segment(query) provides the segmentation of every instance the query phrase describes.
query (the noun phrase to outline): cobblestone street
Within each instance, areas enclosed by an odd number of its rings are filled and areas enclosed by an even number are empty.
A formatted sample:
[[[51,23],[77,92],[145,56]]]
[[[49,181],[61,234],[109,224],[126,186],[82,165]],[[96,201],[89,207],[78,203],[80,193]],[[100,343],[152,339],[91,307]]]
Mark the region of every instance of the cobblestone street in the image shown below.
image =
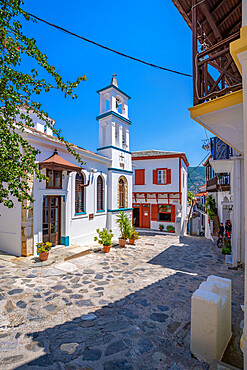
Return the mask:
[[[134,246],[112,248],[109,254],[98,252],[69,261],[38,268],[24,268],[0,260],[0,367],[6,369],[92,369],[96,370],[141,369],[207,369],[209,365],[192,358],[190,351],[190,311],[191,295],[210,274],[232,279],[233,323],[237,320],[240,314],[240,304],[243,304],[243,287],[244,281],[241,271],[228,270],[219,251],[213,243],[202,238],[190,237],[179,238],[175,236],[165,235],[143,235]]]

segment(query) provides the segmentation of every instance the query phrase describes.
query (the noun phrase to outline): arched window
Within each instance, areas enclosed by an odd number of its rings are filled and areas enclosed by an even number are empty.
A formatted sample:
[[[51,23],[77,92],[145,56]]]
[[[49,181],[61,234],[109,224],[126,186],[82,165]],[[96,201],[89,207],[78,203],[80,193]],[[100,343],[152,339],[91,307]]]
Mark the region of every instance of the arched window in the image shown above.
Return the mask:
[[[124,112],[124,101],[122,97],[118,96],[116,98],[116,108],[118,112],[118,113],[123,114]]]
[[[103,195],[104,197],[103,184],[103,180],[102,176],[99,175],[97,179],[97,211],[101,211],[104,210],[104,202]]]
[[[118,190],[119,200],[118,204],[119,208],[126,208],[127,206],[127,179],[126,181],[125,177],[121,176],[119,179],[118,184]]]
[[[77,172],[75,182],[75,213],[80,213],[85,212],[85,190],[83,186],[80,186],[85,184],[84,180],[84,176],[81,174],[80,176]]]

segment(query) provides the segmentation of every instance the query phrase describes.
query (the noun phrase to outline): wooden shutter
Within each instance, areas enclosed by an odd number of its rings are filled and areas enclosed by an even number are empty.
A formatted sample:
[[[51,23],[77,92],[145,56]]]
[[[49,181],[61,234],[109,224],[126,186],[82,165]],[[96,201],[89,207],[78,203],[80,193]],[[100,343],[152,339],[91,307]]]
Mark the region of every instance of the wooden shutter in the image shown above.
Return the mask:
[[[175,205],[171,205],[171,222],[175,222]]]
[[[153,171],[153,184],[157,184],[157,169],[156,169],[154,170]]]
[[[158,221],[158,204],[152,204],[151,207],[151,220],[154,221]]]
[[[135,185],[144,185],[145,183],[145,169],[136,169],[135,172]]]
[[[167,184],[171,184],[171,169],[167,169]]]

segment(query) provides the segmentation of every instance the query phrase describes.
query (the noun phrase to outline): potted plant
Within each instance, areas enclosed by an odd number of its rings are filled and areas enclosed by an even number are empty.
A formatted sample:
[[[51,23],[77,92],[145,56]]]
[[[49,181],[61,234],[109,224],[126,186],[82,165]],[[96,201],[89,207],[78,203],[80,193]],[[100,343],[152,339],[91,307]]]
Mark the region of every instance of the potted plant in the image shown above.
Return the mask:
[[[119,227],[120,231],[119,246],[121,247],[125,247],[126,243],[126,240],[129,236],[131,227],[129,219],[125,212],[121,211],[117,216],[117,221],[116,221]]]
[[[130,229],[129,238],[129,243],[130,245],[134,245],[136,239],[137,240],[139,237],[139,233],[137,232],[132,228]]]
[[[166,231],[171,233],[175,233],[175,229],[174,226],[170,225],[168,225],[166,229]]]
[[[159,226],[159,230],[162,231],[164,230],[164,225],[160,224]]]
[[[48,242],[39,242],[41,243],[37,243],[37,252],[39,255],[40,261],[47,261],[49,254],[50,249],[51,251],[52,243]]]
[[[102,228],[104,229],[101,232],[98,228],[96,231],[98,233],[98,237],[96,236],[94,237],[94,241],[98,241],[98,243],[103,245],[103,249],[105,253],[107,253],[109,252],[112,245],[112,239],[113,237],[112,230],[109,230],[109,233],[106,228]]]

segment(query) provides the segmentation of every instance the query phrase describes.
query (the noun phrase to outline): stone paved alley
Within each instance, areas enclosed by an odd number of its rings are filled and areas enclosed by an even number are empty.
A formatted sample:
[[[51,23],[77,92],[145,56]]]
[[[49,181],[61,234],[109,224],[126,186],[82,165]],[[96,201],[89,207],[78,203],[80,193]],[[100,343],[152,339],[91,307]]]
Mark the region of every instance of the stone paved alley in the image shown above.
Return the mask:
[[[190,352],[190,311],[191,295],[208,275],[213,274],[233,279],[233,321],[236,322],[241,314],[240,306],[243,302],[243,272],[228,270],[219,251],[213,243],[202,238],[190,237],[179,238],[175,236],[163,235],[150,236],[144,235],[137,241],[136,245],[125,248],[112,248],[110,254],[95,253],[69,261],[40,268],[26,268],[0,261],[0,367],[6,369],[92,369],[96,370],[133,369],[207,369],[208,365],[193,358]]]

